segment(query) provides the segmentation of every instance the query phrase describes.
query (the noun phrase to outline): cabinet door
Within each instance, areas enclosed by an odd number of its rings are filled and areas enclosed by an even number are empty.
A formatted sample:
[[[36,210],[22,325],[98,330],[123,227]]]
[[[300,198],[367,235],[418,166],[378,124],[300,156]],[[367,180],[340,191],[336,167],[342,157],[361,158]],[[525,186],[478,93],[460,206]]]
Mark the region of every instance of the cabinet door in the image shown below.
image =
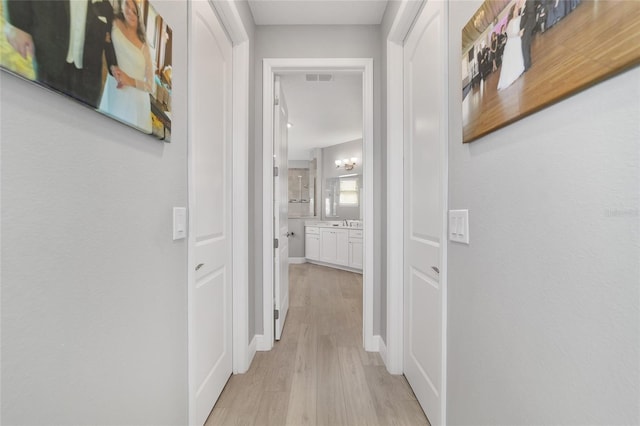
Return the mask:
[[[320,247],[320,260],[331,263],[336,263],[337,248],[336,245],[337,239],[335,231],[327,229],[328,230],[323,229],[321,230]]]
[[[349,263],[349,243],[348,245],[349,237],[348,230],[336,230],[336,263],[342,265],[347,266]]]
[[[351,239],[349,242],[349,266],[353,268],[362,269],[363,267],[363,250],[362,239]]]
[[[305,252],[306,258],[313,260],[319,260],[320,244],[320,239],[318,235],[311,234],[307,234],[305,244]]]

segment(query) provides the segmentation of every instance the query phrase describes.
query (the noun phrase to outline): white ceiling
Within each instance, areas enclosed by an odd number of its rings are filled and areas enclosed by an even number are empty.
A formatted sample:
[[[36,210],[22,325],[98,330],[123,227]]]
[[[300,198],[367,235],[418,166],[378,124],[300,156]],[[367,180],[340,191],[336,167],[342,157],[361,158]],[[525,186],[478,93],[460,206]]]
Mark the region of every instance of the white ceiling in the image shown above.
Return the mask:
[[[248,0],[256,25],[380,25],[387,4],[387,0]]]
[[[333,73],[333,80],[329,82],[306,82],[306,74],[290,74],[281,76],[282,86],[289,113],[289,121],[292,125],[288,132],[289,160],[310,160],[312,149],[330,146],[362,138],[363,115],[362,92],[362,75],[358,73]]]

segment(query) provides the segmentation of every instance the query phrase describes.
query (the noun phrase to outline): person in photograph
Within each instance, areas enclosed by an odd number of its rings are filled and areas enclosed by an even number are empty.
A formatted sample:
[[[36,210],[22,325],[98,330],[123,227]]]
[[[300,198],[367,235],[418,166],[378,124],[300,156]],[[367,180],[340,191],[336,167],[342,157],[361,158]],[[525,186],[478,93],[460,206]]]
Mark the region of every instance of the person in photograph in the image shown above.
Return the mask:
[[[507,25],[507,40],[504,51],[498,86],[498,91],[508,87],[517,80],[524,70],[524,62],[522,53],[521,38],[522,31],[520,27],[521,16],[517,5],[513,5],[509,13],[510,19]]]
[[[502,59],[507,39],[506,30],[505,25],[502,25],[500,29],[500,33],[497,35],[498,41],[497,60],[497,64],[498,68],[500,68],[502,63]]]
[[[150,96],[153,86],[153,68],[149,47],[146,41],[145,30],[142,21],[141,11],[136,1],[132,0],[118,0],[116,11],[111,32],[111,39],[115,52],[118,65],[111,66],[111,75],[107,76],[103,93],[100,103],[99,109],[104,112],[127,123],[131,124],[148,133],[152,131]]]
[[[520,28],[522,31],[522,52],[524,64],[524,72],[527,72],[531,66],[531,44],[534,27],[536,26],[536,9],[534,0],[525,0],[523,3],[523,11],[521,17]]]
[[[492,66],[492,72],[496,71],[498,67],[497,64],[497,59],[498,39],[497,34],[494,32],[491,33],[490,55],[490,59]]]
[[[113,16],[112,4],[107,0],[3,0],[6,14],[5,34],[9,43],[24,58],[32,57],[36,74],[36,80],[42,84],[71,96],[95,108],[99,102],[102,80],[102,61],[109,24]]]

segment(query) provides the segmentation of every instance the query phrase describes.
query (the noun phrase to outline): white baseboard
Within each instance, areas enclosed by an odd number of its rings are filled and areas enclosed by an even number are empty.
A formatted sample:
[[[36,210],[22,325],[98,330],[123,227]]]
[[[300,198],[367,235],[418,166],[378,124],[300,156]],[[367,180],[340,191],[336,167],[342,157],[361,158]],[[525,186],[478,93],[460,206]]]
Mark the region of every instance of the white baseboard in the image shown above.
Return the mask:
[[[377,336],[373,336],[377,339],[378,343],[378,351],[385,365],[386,367],[388,363],[387,356],[387,349],[386,345],[384,341],[380,335],[375,335]]]
[[[254,336],[249,345],[247,356],[247,372],[250,368],[256,353],[257,349],[257,336]]]
[[[266,339],[264,335],[256,335],[254,338],[256,342],[256,350],[259,351],[270,351],[272,348],[271,342]]]
[[[306,258],[304,257],[289,257],[289,263],[292,264],[303,264],[307,262]]]
[[[363,270],[361,269],[357,269],[346,266],[329,263],[316,260],[312,260],[308,259],[305,262],[321,266],[329,267],[332,268],[342,270],[349,272],[357,273],[361,275],[363,274]]]
[[[379,352],[379,337],[380,336],[371,334],[372,335],[366,335],[364,339],[364,347],[365,351],[370,352]]]

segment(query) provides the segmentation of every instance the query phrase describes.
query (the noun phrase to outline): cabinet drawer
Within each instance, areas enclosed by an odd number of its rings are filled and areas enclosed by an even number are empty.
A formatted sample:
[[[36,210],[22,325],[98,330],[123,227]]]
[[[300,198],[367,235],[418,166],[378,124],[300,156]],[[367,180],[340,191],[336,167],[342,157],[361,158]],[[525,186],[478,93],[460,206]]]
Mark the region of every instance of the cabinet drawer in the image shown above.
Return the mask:
[[[349,237],[352,238],[362,238],[363,236],[363,231],[361,230],[349,230]]]
[[[319,229],[318,227],[305,227],[305,230],[306,234],[314,234],[318,235],[320,234]]]

